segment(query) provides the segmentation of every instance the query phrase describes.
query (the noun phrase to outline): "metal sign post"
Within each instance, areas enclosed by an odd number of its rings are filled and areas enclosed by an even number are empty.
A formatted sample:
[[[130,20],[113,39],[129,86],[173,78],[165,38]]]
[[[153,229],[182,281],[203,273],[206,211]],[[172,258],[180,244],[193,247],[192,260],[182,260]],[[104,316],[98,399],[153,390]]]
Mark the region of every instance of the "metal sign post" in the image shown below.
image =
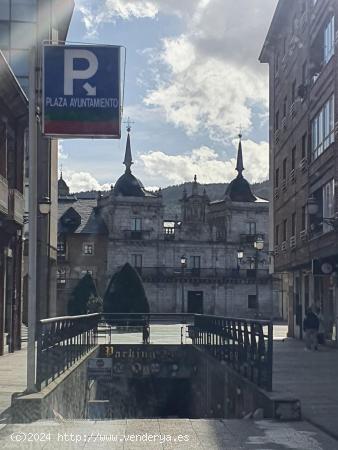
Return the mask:
[[[37,132],[36,109],[36,47],[31,48],[30,62],[29,85],[29,238],[28,283],[28,333],[27,356],[27,392],[33,392],[36,390],[35,381],[35,367],[36,353],[35,349],[36,327],[36,317],[37,271]]]
[[[43,134],[47,136],[67,138],[114,138],[119,139],[121,135],[121,97],[120,62],[120,47],[116,46],[62,45],[48,45],[43,46],[43,103],[42,107],[43,123]]]

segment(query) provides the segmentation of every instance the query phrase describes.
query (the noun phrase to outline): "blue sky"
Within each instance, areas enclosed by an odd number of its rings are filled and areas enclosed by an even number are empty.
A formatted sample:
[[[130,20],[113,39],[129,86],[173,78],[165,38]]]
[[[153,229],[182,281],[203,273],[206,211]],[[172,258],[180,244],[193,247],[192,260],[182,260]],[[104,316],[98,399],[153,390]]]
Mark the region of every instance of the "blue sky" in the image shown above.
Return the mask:
[[[259,64],[258,58],[277,0],[135,0],[75,0],[76,5],[67,40],[75,42],[118,44],[127,47],[127,65],[125,87],[124,120],[129,116],[134,123],[132,129],[133,173],[149,188],[191,181],[196,172],[200,183],[226,182],[234,177],[238,128],[242,125],[245,174],[249,181],[262,181],[268,177],[268,87],[267,68]],[[63,168],[63,173],[72,190],[99,189],[114,184],[124,170],[123,161],[126,133],[124,124],[122,140],[64,140],[60,142],[59,163]]]

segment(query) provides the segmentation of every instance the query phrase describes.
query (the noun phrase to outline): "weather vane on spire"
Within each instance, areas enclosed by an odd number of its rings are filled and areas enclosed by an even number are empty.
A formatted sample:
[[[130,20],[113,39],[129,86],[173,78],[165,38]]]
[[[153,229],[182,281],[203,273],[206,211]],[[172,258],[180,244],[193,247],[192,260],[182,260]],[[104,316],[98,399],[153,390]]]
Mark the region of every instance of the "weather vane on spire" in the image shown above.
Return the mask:
[[[127,120],[123,122],[123,123],[127,125],[126,128],[127,132],[129,133],[131,130],[131,124],[133,124],[136,122],[131,121],[129,115],[127,119]]]
[[[239,131],[238,137],[241,139],[242,137],[242,125],[240,124],[238,129]]]

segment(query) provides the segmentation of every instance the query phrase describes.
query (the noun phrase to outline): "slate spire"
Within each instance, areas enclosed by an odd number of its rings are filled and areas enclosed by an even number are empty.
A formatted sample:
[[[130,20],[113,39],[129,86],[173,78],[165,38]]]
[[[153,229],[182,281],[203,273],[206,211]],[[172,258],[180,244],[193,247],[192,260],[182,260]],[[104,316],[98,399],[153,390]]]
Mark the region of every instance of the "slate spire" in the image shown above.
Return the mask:
[[[194,176],[194,181],[192,185],[192,195],[198,195],[198,190],[197,175]]]
[[[129,124],[126,131],[128,132],[126,146],[125,155],[123,163],[126,167],[126,172],[131,172],[131,165],[133,164],[132,157],[130,139],[130,134],[131,128]]]
[[[242,177],[242,173],[244,169],[243,162],[242,146],[241,141],[242,135],[240,132],[239,137],[239,141],[237,159],[236,169],[238,172],[238,177]]]

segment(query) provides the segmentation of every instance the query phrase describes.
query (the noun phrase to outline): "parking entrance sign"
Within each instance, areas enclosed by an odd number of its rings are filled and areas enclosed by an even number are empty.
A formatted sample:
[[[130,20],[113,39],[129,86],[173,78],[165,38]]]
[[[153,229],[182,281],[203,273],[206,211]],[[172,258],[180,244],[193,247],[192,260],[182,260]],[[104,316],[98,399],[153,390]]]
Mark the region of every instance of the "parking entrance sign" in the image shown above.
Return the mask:
[[[121,106],[120,83],[120,47],[112,46],[60,45],[43,45],[43,132],[46,136],[59,137],[85,137],[120,138],[121,134]]]

